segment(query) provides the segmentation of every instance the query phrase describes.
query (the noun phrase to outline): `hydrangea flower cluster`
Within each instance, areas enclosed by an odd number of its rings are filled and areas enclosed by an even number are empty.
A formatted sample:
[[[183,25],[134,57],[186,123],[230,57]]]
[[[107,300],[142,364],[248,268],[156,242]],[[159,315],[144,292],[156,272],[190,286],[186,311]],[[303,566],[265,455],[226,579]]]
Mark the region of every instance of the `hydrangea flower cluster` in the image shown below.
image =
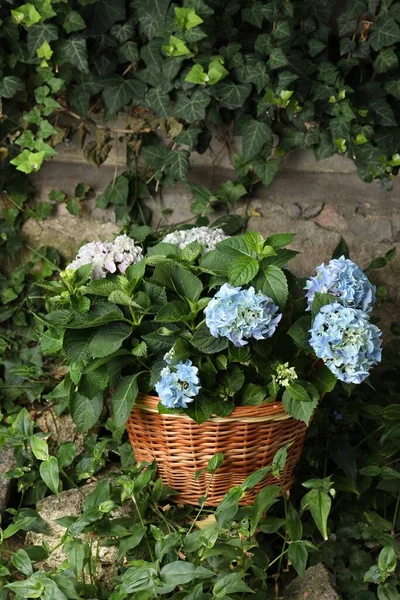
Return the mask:
[[[321,358],[334,375],[340,380],[346,383],[360,383],[368,376],[370,368],[381,361],[381,343],[380,339],[381,331],[374,325],[370,323],[368,315],[364,312],[335,302],[322,307],[315,318],[311,331],[310,344],[317,356]]]
[[[221,228],[211,228],[203,226],[184,230],[177,230],[166,235],[162,240],[163,242],[178,245],[181,250],[191,243],[197,241],[203,246],[203,254],[215,249],[216,244],[228,238]]]
[[[310,309],[316,292],[328,293],[337,297],[337,301],[344,306],[356,308],[368,313],[371,311],[376,299],[375,293],[376,287],[372,285],[367,277],[358,265],[343,256],[338,259],[332,259],[326,266],[324,263],[316,268],[317,274],[315,277],[311,277],[306,283],[308,309]]]
[[[187,359],[185,363],[179,361],[174,367],[170,364],[161,371],[161,380],[154,386],[160,399],[162,404],[166,407],[171,409],[182,408],[187,408],[188,403],[191,403],[197,395],[200,389],[198,373],[198,368],[193,365],[191,360]]]
[[[298,378],[296,371],[294,367],[289,367],[289,363],[287,361],[286,363],[277,365],[276,370],[276,382],[280,385],[284,387],[288,386]]]
[[[213,337],[227,337],[235,346],[239,347],[247,344],[250,337],[259,340],[269,338],[273,335],[282,316],[278,308],[271,299],[260,292],[255,292],[254,288],[244,289],[225,283],[218,291],[205,309],[206,323]]]
[[[91,264],[93,268],[91,276],[93,279],[104,278],[109,273],[115,273],[117,270],[123,274],[129,266],[138,262],[143,258],[143,253],[141,247],[137,246],[132,238],[126,235],[120,235],[112,242],[91,242],[81,247],[76,257],[67,267],[67,269],[76,270],[84,265]]]

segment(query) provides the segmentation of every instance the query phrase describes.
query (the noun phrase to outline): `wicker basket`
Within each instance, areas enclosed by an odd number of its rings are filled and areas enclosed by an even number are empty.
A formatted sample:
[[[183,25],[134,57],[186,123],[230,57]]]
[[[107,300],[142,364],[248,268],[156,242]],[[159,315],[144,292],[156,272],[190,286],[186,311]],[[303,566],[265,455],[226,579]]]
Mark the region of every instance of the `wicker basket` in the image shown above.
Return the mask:
[[[266,403],[258,406],[238,407],[227,417],[214,417],[199,425],[185,415],[168,415],[158,413],[157,406],[159,398],[140,393],[127,424],[129,438],[138,461],[157,462],[160,474],[165,484],[180,492],[175,501],[186,504],[198,504],[200,497],[204,496],[211,477],[206,472],[196,481],[194,472],[204,468],[215,453],[220,452],[224,453],[224,462],[214,475],[208,494],[207,505],[216,506],[231,487],[242,483],[249,474],[272,463],[273,458],[278,449],[289,442],[294,442],[288,450],[286,465],[281,475],[280,482],[287,491],[293,482],[293,471],[301,454],[307,428],[305,424],[290,417],[286,412],[281,403]],[[270,473],[264,480],[246,494],[241,503],[245,505],[252,504],[256,495],[265,485],[278,483]]]

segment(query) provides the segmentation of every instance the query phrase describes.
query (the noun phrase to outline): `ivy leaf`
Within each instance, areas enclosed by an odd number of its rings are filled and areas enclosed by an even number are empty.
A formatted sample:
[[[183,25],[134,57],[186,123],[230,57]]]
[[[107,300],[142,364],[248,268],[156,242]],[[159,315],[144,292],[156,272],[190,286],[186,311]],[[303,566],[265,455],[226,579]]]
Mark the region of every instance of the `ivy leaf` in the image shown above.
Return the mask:
[[[384,47],[393,45],[400,41],[400,29],[395,20],[390,15],[387,11],[378,17],[371,27],[371,32],[369,37],[369,41],[373,49],[377,51]]]
[[[79,394],[74,394],[70,404],[71,415],[78,429],[78,431],[82,433],[87,431],[96,424],[99,418],[103,407],[103,396],[97,395],[90,399],[78,393]]]
[[[274,70],[285,66],[289,64],[287,59],[282,49],[278,47],[272,49],[269,56],[268,65],[271,70]]]
[[[175,180],[180,181],[185,181],[188,173],[189,167],[189,161],[190,153],[186,150],[172,150],[169,154],[165,163],[165,167],[168,167],[169,174],[173,176]]]
[[[138,5],[139,20],[144,34],[151,40],[154,36],[158,29],[165,21],[168,9],[170,4],[170,0],[151,0],[153,1]]]
[[[62,41],[60,45],[60,58],[63,63],[69,62],[78,68],[77,69],[85,73],[89,72],[87,57],[86,39],[79,37],[72,37]]]
[[[122,175],[117,178],[115,182],[111,182],[108,186],[104,193],[96,199],[96,207],[101,208],[106,208],[109,204],[113,204],[117,206],[126,206],[128,201],[129,193],[129,182],[128,178]]]
[[[54,25],[46,23],[37,23],[29,29],[27,37],[27,45],[29,53],[31,58],[36,58],[36,53],[38,49],[42,46],[44,42],[50,42],[58,39],[58,28]]]
[[[271,130],[267,124],[254,119],[250,119],[245,122],[242,127],[243,143],[243,157],[246,162],[252,159],[261,149],[266,143],[271,142],[272,138]]]
[[[263,8],[263,4],[260,2],[256,2],[249,7],[242,10],[242,14],[243,20],[261,29],[264,17]]]
[[[146,88],[145,84],[134,79],[125,80],[119,75],[116,74],[104,81],[104,88],[102,93],[106,109],[105,119],[108,120],[112,119],[119,111],[130,103],[134,99],[138,101],[143,99]]]
[[[375,71],[378,73],[383,73],[395,69],[398,65],[398,58],[396,54],[392,48],[388,48],[380,51],[374,63]]]
[[[147,93],[146,100],[148,104],[156,113],[158,115],[164,118],[168,118],[170,113],[170,98],[168,94],[159,88],[153,88]]]
[[[116,387],[111,400],[113,411],[114,420],[116,427],[120,427],[125,424],[130,414],[138,393],[137,378],[137,373],[136,375],[123,377],[120,379]]]
[[[252,88],[250,84],[237,84],[222,82],[213,87],[213,94],[222,104],[228,108],[241,108],[251,92]]]
[[[205,110],[211,100],[209,95],[197,89],[190,98],[184,92],[179,92],[177,96],[177,101],[173,113],[173,115],[184,120],[189,123],[204,120],[205,116]]]
[[[400,79],[396,79],[398,80],[392,80],[386,83],[384,87],[386,91],[397,99],[400,100]]]
[[[125,22],[126,16],[125,0],[98,0],[88,13],[91,32],[96,35],[107,32],[117,21]]]
[[[45,157],[45,151],[33,152],[28,150],[24,150],[21,154],[17,155],[10,163],[17,167],[16,169],[23,172],[27,174],[38,171],[42,164]]]
[[[392,109],[385,99],[380,98],[376,98],[370,102],[370,106],[375,113],[376,117],[376,121],[379,125],[386,126],[391,126],[396,127],[397,125],[395,116]]]
[[[79,13],[75,10],[71,10],[67,15],[63,23],[63,29],[68,33],[83,30],[86,26],[85,22]]]
[[[266,161],[260,158],[252,161],[252,165],[254,170],[256,174],[260,179],[264,186],[268,186],[271,184],[279,170],[279,164],[278,160],[274,159],[270,159]]]
[[[136,63],[139,59],[139,54],[136,42],[128,41],[120,47],[118,51],[118,57],[121,62],[127,61],[126,62]]]
[[[16,92],[24,90],[24,86],[23,82],[19,77],[13,76],[5,76],[0,82],[0,97],[7,98],[12,98]]]

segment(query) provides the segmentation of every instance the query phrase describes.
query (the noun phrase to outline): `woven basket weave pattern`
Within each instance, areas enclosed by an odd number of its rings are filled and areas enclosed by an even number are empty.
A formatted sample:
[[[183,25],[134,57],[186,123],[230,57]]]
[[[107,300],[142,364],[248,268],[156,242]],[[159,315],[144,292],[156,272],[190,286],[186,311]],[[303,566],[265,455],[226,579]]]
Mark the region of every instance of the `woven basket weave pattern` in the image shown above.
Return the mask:
[[[280,482],[285,489],[289,489],[292,483],[294,469],[301,454],[307,428],[305,424],[290,417],[285,411],[281,403],[270,403],[253,407],[237,407],[229,417],[215,417],[199,425],[185,415],[164,415],[158,413],[157,406],[159,399],[149,395],[140,394],[127,425],[130,441],[138,461],[157,462],[160,474],[164,483],[179,492],[176,501],[189,504],[198,504],[200,497],[204,496],[210,481],[210,474],[205,473],[196,482],[195,472],[206,467],[208,462],[215,453],[220,452],[224,453],[224,462],[213,477],[208,494],[207,505],[216,506],[231,487],[242,483],[248,475],[265,466],[270,465],[277,450],[289,442],[294,442],[288,450],[286,465],[281,475]],[[270,474],[243,498],[242,504],[251,504],[260,489],[266,485],[278,483],[276,479]]]

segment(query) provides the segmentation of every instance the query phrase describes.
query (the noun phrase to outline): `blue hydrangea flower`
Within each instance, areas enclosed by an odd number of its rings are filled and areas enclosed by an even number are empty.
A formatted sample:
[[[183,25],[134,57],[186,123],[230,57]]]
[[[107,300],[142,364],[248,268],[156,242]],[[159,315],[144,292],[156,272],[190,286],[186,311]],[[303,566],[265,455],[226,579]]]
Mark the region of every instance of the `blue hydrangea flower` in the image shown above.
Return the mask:
[[[161,371],[161,380],[154,386],[160,399],[162,404],[168,408],[187,408],[187,404],[192,402],[200,389],[198,374],[198,368],[193,365],[189,359],[184,363],[181,361],[174,366],[169,365]]]
[[[271,299],[260,292],[256,293],[253,287],[242,289],[226,283],[220,289],[209,303],[204,312],[206,316],[206,324],[212,336],[217,337],[226,337],[237,347],[247,344],[250,337],[259,340],[269,338],[273,335],[282,316],[278,308]]]
[[[380,339],[381,331],[374,325],[370,323],[367,314],[359,310],[343,306],[336,302],[321,308],[314,321],[311,333],[310,344],[318,357],[322,359],[327,366],[338,379],[346,383],[360,383],[367,377],[372,366],[380,362],[381,358],[381,343]]]
[[[328,293],[337,297],[337,301],[346,306],[359,309],[368,313],[371,311],[376,299],[375,293],[376,289],[358,265],[343,256],[338,259],[333,259],[326,265],[323,263],[316,268],[317,275],[309,279],[306,284],[308,307],[310,309],[316,292]]]

